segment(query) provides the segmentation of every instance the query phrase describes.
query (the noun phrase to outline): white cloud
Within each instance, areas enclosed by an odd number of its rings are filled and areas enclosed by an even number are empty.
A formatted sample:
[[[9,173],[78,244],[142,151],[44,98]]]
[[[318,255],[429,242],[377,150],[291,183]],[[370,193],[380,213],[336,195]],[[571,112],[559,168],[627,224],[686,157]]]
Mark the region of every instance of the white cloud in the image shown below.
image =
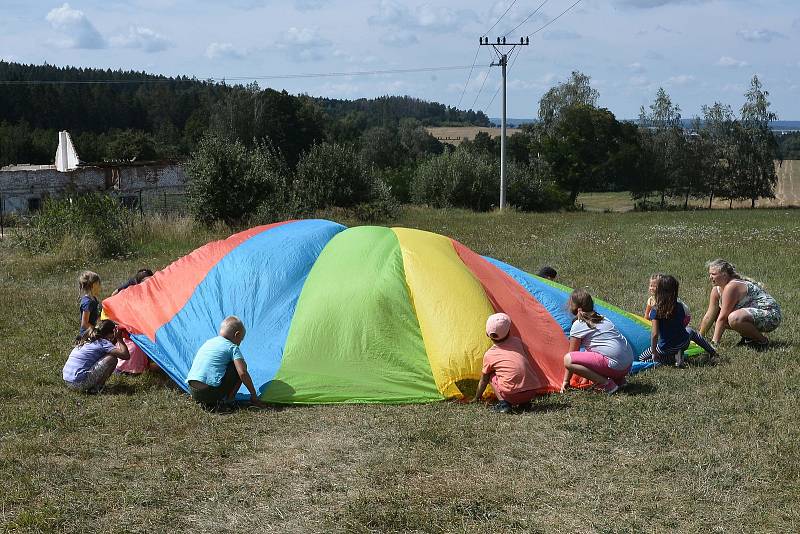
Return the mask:
[[[295,8],[299,11],[310,11],[322,9],[324,7],[331,1],[329,0],[294,0],[294,4]]]
[[[168,39],[149,28],[130,25],[127,34],[112,37],[110,40],[112,46],[127,48],[139,48],[149,53],[162,51],[174,45]]]
[[[741,84],[732,83],[734,84],[726,84],[722,86],[721,90],[724,92],[732,92],[742,94],[745,92],[745,86]]]
[[[206,55],[210,60],[227,59],[241,59],[246,56],[246,52],[243,51],[236,48],[230,43],[224,43],[212,42],[207,48]]]
[[[46,20],[50,23],[51,27],[62,34],[66,35],[66,39],[54,42],[58,46],[64,48],[87,49],[101,49],[107,46],[106,41],[82,11],[71,8],[67,2],[60,7],[52,9],[46,16]]]
[[[668,5],[685,4],[698,4],[707,2],[711,0],[617,0],[617,3],[623,6],[645,9],[655,8]]]
[[[397,31],[386,32],[382,33],[378,40],[388,46],[401,48],[417,44],[419,40],[415,33],[405,30],[395,30]]]
[[[455,10],[445,7],[434,6],[429,4],[424,4],[411,9],[393,0],[382,0],[379,5],[377,14],[368,17],[368,22],[373,25],[386,26],[403,29],[413,29],[430,31],[449,32],[462,29],[471,22],[479,22],[477,15],[472,10]]]
[[[717,65],[725,67],[745,67],[749,66],[748,62],[742,60],[738,60],[729,56],[723,56],[717,61]]]
[[[639,87],[644,87],[649,85],[649,80],[644,76],[633,76],[628,79],[628,84],[632,86]]]
[[[646,59],[655,60],[665,60],[664,55],[659,52],[652,50],[648,50],[644,55]]]
[[[744,29],[737,31],[737,35],[745,41],[754,42],[760,42],[765,43],[770,42],[775,39],[784,38],[787,36],[772,30],[761,28],[763,29],[749,29],[751,30]]]
[[[637,62],[633,62],[635,63],[628,64],[627,66],[630,71],[634,73],[641,73],[645,71],[645,70],[641,63]]]
[[[695,81],[695,77],[691,75],[685,74],[681,74],[679,75],[670,77],[665,84],[676,86],[686,85],[694,81]]]
[[[333,52],[333,57],[350,64],[373,64],[378,62],[379,58],[373,55],[353,55],[343,50],[338,49]]]
[[[284,50],[296,61],[318,61],[325,57],[325,50],[329,48],[332,43],[328,40],[321,37],[316,29],[291,27],[285,33],[282,40],[277,43],[277,47]]]

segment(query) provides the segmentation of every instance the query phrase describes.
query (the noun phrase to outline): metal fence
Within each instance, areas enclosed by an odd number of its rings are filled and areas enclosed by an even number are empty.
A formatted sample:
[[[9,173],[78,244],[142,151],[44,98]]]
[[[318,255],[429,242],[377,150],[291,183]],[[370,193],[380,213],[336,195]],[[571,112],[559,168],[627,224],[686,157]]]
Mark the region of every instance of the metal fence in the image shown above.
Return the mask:
[[[105,193],[118,199],[123,206],[143,217],[150,214],[189,215],[188,200],[186,191],[175,188],[152,188],[129,191],[106,191]],[[0,191],[0,238],[6,237],[9,227],[14,227],[23,219],[39,209],[47,195],[32,195],[28,198],[21,198],[27,211],[11,210],[9,204],[20,206],[19,194],[13,197],[7,192]]]

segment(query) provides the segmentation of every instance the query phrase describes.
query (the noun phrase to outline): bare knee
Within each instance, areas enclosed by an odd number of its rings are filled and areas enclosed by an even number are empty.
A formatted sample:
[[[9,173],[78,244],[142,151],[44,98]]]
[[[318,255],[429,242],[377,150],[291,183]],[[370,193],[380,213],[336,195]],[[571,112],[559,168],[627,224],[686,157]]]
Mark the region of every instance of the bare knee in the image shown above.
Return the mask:
[[[571,364],[571,357],[570,353],[568,353],[564,355],[563,359],[564,365],[565,367],[569,367]]]

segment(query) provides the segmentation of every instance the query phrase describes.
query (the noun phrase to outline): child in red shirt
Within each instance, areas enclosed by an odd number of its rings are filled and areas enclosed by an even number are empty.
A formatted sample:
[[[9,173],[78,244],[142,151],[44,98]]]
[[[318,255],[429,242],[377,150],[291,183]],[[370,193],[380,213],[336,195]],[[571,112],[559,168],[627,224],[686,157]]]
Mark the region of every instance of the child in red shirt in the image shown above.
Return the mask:
[[[480,401],[487,386],[490,382],[499,402],[495,407],[496,411],[503,413],[510,413],[512,405],[520,405],[527,404],[533,398],[538,382],[536,375],[520,338],[509,335],[511,326],[511,318],[502,312],[491,316],[487,319],[486,328],[487,336],[493,341],[493,345],[486,352],[483,359],[482,375],[473,402]]]

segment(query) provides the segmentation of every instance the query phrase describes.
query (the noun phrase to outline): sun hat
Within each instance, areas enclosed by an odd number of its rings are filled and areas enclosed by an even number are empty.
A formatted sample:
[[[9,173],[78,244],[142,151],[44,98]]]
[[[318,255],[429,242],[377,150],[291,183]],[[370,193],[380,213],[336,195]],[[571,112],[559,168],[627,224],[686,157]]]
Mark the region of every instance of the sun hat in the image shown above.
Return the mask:
[[[511,319],[506,313],[497,313],[492,315],[487,319],[486,326],[486,330],[487,336],[495,340],[504,339],[509,333],[511,325]]]

